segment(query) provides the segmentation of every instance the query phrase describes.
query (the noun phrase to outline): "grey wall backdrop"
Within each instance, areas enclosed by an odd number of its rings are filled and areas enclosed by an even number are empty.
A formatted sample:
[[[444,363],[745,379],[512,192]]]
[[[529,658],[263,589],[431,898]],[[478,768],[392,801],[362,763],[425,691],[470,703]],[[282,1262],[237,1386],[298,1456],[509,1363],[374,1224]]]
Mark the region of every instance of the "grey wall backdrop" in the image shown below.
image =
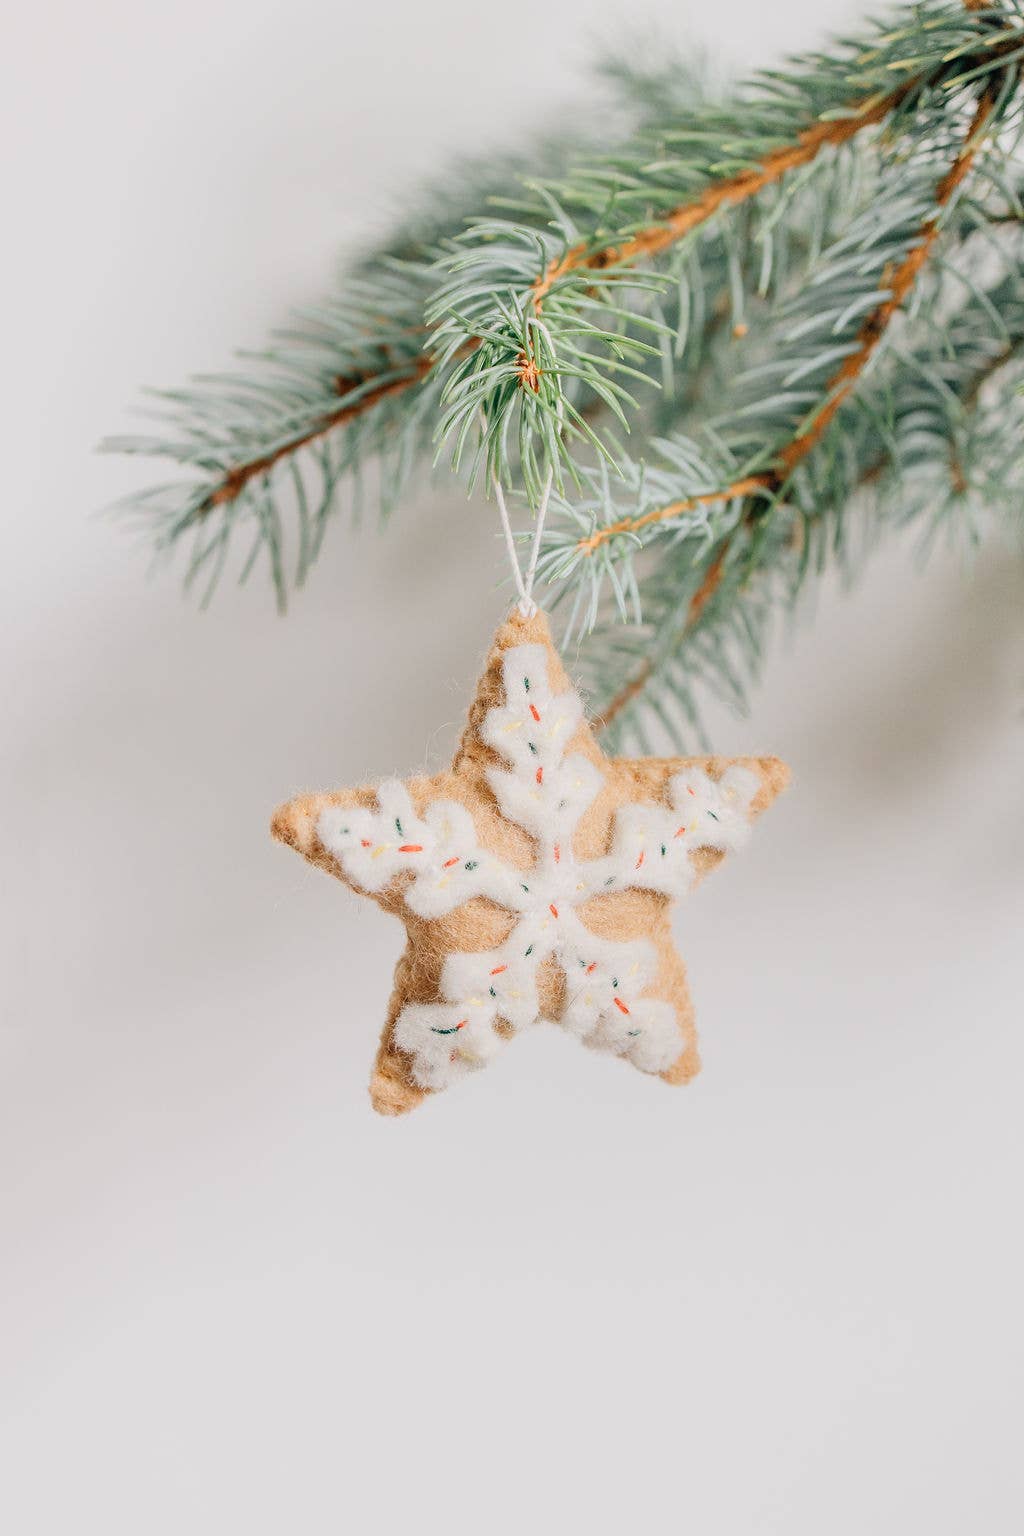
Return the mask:
[[[792,637],[779,636],[750,720],[712,713],[716,747],[786,755],[796,779],[745,852],[685,906],[677,927],[698,1003],[706,1071],[677,1093],[539,1029],[472,1084],[398,1123],[371,1116],[364,1085],[401,937],[397,926],[268,841],[270,809],[291,793],[439,763],[453,743],[480,657],[505,602],[494,510],[440,490],[409,501],[387,535],[337,524],[307,592],[281,622],[263,585],[223,592],[205,617],[183,605],[172,577],[145,582],[146,550],[91,512],[138,478],[89,452],[102,432],[126,426],[136,386],[215,367],[327,282],[338,247],[383,225],[393,206],[462,147],[511,141],[555,98],[572,104],[594,39],[632,40],[645,25],[624,4],[380,0],[371,7],[315,0],[181,0],[174,6],[55,1],[13,17],[4,54],[6,503],[3,553],[4,1001],[0,1133],[0,1523],[15,1536],[388,1532],[692,1531],[705,1536],[1010,1532],[1020,1519],[1020,1247],[1024,652],[1019,561],[941,550],[921,577],[906,545],[874,560],[853,597],[827,582]],[[726,12],[664,0],[645,11],[671,37],[701,41],[739,67],[812,43],[859,8],[830,2],[734,0]]]

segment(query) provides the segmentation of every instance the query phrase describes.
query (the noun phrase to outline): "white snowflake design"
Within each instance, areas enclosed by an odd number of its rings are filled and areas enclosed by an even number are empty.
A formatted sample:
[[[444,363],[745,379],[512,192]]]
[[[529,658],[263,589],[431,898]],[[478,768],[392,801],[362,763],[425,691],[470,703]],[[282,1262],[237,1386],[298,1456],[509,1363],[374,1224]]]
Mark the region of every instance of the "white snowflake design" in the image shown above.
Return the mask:
[[[580,862],[573,856],[573,832],[602,785],[603,774],[588,758],[565,750],[583,720],[583,705],[575,691],[551,694],[544,647],[528,643],[505,651],[503,659],[504,705],[488,710],[479,734],[508,766],[487,769],[487,779],[505,818],[523,828],[537,844],[534,866],[525,872],[480,847],[470,811],[453,801],[435,801],[418,817],[404,784],[392,779],[379,785],[377,809],[328,807],[319,817],[317,835],[351,881],[369,893],[380,893],[397,875],[409,875],[403,901],[422,918],[443,917],[477,896],[489,898],[515,915],[515,923],[503,944],[486,952],[451,953],[444,962],[438,1003],[406,1005],[396,1020],[393,1039],[411,1057],[413,1078],[421,1088],[440,1089],[487,1062],[504,1042],[497,1023],[514,1032],[539,1020],[538,968],[552,958],[566,974],[566,999],[559,1023],[591,1047],[623,1055],[645,1072],[664,1072],[679,1055],[682,1039],[673,1006],[643,993],[656,977],[657,955],[646,941],[618,942],[592,935],[574,909],[595,897],[630,888],[677,896],[688,892],[696,876],[690,855],[697,849],[734,850],[745,840],[758,777],[734,764],[716,781],[697,765],[679,772],[668,783],[668,803],[633,803],[617,809],[608,854]]]

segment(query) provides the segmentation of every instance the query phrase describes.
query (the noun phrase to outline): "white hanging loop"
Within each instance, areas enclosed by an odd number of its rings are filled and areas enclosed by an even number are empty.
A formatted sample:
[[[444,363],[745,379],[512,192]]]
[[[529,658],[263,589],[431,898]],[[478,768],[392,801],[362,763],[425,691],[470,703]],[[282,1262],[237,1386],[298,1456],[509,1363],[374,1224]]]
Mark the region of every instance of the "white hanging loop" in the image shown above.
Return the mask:
[[[549,468],[537,508],[534,531],[525,578],[521,570],[503,488],[496,472],[492,472],[492,483],[505,537],[506,546],[515,583],[519,596],[518,609],[523,618],[531,618],[537,611],[537,606],[532,597],[545,521],[554,480],[554,465]],[[559,402],[559,430],[561,430],[562,410]]]

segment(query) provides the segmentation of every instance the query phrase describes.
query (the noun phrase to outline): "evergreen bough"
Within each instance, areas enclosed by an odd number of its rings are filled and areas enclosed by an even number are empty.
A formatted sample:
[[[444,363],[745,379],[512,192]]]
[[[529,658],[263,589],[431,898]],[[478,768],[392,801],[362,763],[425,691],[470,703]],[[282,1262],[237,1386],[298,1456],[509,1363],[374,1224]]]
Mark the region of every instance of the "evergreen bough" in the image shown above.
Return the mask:
[[[157,394],[155,435],[113,440],[107,447],[174,460],[188,475],[129,498],[164,550],[189,542],[187,581],[212,592],[236,535],[249,541],[241,576],[265,556],[281,604],[317,558],[332,512],[357,497],[362,473],[374,461],[385,513],[431,455],[489,495],[495,478],[519,498],[524,530],[550,473],[555,480],[538,571],[583,643],[580,662],[610,733],[640,739],[654,717],[677,739],[699,731],[697,699],[704,685],[740,704],[774,612],[794,599],[807,573],[865,543],[859,525],[961,529],[971,540],[1021,523],[1024,323],[1024,218],[1020,159],[1024,14],[1015,0],[986,4],[919,3],[715,98],[677,63],[650,70],[605,68],[617,102],[604,143],[586,135],[534,145],[519,161],[474,167],[385,247],[351,263],[335,293],[245,360],[245,370]]]

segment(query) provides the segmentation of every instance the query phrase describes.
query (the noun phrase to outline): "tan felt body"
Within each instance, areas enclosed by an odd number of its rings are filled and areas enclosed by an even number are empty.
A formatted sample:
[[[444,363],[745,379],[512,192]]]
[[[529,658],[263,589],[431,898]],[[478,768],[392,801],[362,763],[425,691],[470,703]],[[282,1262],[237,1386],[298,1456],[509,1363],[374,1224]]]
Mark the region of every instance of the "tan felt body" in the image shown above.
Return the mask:
[[[413,1081],[409,1057],[394,1044],[394,1024],[408,1003],[438,1001],[442,968],[447,955],[493,949],[507,937],[515,921],[513,915],[487,898],[475,897],[443,918],[423,919],[409,910],[403,899],[405,880],[401,875],[372,899],[404,921],[408,944],[396,968],[393,990],[370,1084],[372,1106],[383,1115],[407,1112],[431,1094]],[[539,611],[526,620],[516,612],[499,628],[486,663],[463,737],[451,768],[433,777],[416,777],[405,784],[418,815],[434,800],[459,801],[472,815],[482,847],[526,871],[534,864],[534,843],[529,833],[503,816],[484,772],[503,761],[480,737],[479,726],[488,710],[503,703],[502,658],[508,648],[529,643],[544,646],[551,689],[559,693],[572,687],[553,644],[545,617]],[[716,779],[733,763],[756,773],[761,783],[750,810],[753,817],[765,809],[788,782],[788,767],[777,758],[607,759],[587,724],[583,723],[567,746],[600,767],[605,783],[576,828],[572,850],[579,861],[597,858],[608,852],[615,811],[628,801],[665,801],[668,781],[683,768],[697,763]],[[672,1085],[687,1082],[700,1067],[693,1008],[683,963],[672,942],[669,897],[649,890],[631,889],[597,896],[576,909],[581,920],[594,934],[619,941],[642,938],[656,948],[659,971],[646,992],[674,1005],[680,1036],[678,1058],[661,1076]],[[376,806],[376,788],[368,787],[302,796],[279,808],[272,822],[273,835],[361,894],[369,894],[353,883],[317,837],[317,824],[326,806]],[[565,983],[560,967],[549,960],[539,976],[542,1017],[557,1021],[564,1005]],[[691,858],[700,878],[719,863],[723,854],[700,848]]]

